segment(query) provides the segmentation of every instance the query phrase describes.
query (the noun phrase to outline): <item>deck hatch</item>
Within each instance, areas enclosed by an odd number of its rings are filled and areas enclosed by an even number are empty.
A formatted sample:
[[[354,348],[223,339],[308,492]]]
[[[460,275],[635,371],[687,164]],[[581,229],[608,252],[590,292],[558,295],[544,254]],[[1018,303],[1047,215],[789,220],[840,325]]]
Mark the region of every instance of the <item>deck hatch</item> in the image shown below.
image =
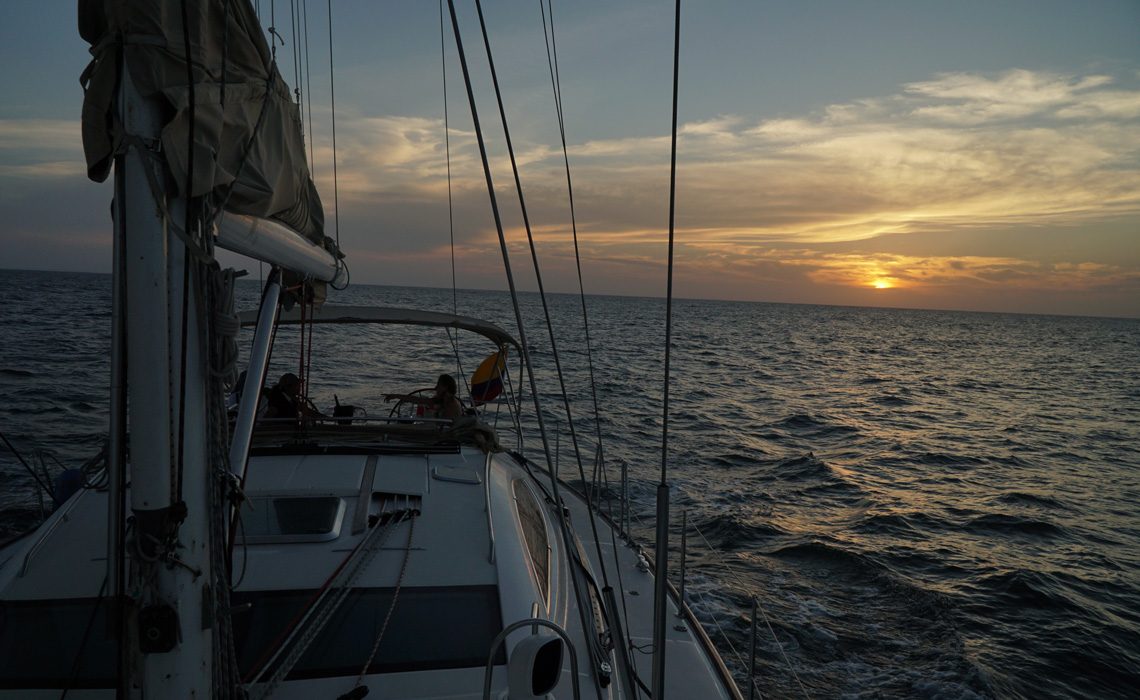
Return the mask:
[[[323,542],[335,539],[339,536],[345,510],[344,500],[336,496],[256,496],[250,498],[250,506],[242,511],[242,528],[246,543]]]

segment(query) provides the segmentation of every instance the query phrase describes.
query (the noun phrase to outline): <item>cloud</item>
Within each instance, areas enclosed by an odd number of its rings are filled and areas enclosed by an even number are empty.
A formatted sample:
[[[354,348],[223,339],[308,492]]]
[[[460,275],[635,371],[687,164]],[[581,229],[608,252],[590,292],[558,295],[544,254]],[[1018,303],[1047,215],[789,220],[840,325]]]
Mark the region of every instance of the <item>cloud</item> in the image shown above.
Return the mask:
[[[951,237],[958,232],[1088,226],[1140,217],[1140,94],[1135,75],[1073,74],[1017,69],[993,74],[947,73],[899,86],[897,92],[827,105],[812,113],[757,120],[756,115],[718,114],[681,124],[678,145],[677,235],[679,271],[708,296],[731,295],[747,288],[763,299],[790,285],[865,288],[879,278],[900,289],[996,288],[1089,290],[1138,289],[1136,269],[1093,263],[1076,242],[1063,263],[1035,260],[1033,252],[994,255],[981,243],[936,257],[903,256],[858,249],[874,238],[918,234]],[[337,114],[337,192],[346,235],[368,264],[390,266],[379,278],[399,282],[419,264],[447,257],[448,148],[458,256],[475,258],[478,246],[496,243],[474,132],[452,124],[446,144],[441,119],[354,112]],[[613,278],[609,291],[634,292],[632,281],[660,277],[668,228],[669,134],[661,133],[569,143],[579,238],[584,257]],[[7,120],[0,123],[0,191],[12,192],[30,182],[74,177],[82,168],[78,121]],[[556,271],[569,265],[573,255],[561,144],[518,141],[514,144],[538,248]],[[512,248],[524,241],[506,148],[494,122],[485,126],[502,217]],[[313,145],[315,176],[330,213],[333,196],[331,140],[319,135]]]
[[[940,103],[915,107],[914,116],[936,118],[952,123],[973,124],[1000,119],[1016,119],[1038,114],[1054,113],[1067,106],[1080,103],[1089,95],[1113,82],[1112,77],[1103,75],[1071,76],[1018,69],[1008,71],[995,77],[974,74],[956,73],[943,74],[934,80],[912,83],[905,86],[904,93],[919,98],[932,98]]]
[[[24,183],[82,176],[85,172],[81,141],[79,120],[0,120],[0,178],[10,186],[20,182]]]
[[[1140,91],[1105,74],[1071,75],[1017,69],[997,74],[947,73],[903,86],[895,93],[824,106],[818,113],[760,120],[726,113],[680,125],[677,224],[678,266],[705,295],[723,295],[772,283],[756,295],[769,299],[784,285],[869,288],[876,280],[897,290],[991,288],[1091,290],[1138,289],[1136,270],[1094,267],[1079,252],[1070,251],[1068,266],[1034,260],[1032,250],[1015,256],[989,254],[984,245],[927,258],[858,251],[859,243],[883,236],[1079,226],[1140,215]],[[569,145],[580,246],[585,259],[621,280],[620,292],[634,279],[659,278],[667,236],[669,135],[660,134],[585,141]],[[446,207],[447,169],[442,123],[436,119],[358,116],[337,124],[343,136],[340,191],[354,207]],[[551,268],[570,265],[573,257],[561,144],[515,143],[538,250]],[[485,183],[472,131],[450,130],[452,196],[465,213],[456,223],[459,246],[495,241],[486,206]],[[509,163],[500,135],[487,134],[500,205],[512,246],[524,241]],[[414,255],[418,238],[409,237],[400,255]],[[842,254],[827,249],[841,243],[850,251]],[[406,230],[417,226],[396,215]],[[326,167],[322,187],[331,190]]]

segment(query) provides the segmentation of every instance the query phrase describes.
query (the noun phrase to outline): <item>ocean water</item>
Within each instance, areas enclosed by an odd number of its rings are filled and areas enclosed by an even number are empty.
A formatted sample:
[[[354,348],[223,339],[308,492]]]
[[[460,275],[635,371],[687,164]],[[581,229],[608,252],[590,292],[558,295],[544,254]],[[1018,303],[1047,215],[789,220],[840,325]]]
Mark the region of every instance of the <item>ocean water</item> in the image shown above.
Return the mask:
[[[760,607],[757,688],[766,697],[1029,698],[1140,698],[1140,321],[683,300],[675,301],[667,465],[672,489],[675,573],[682,511],[687,522],[687,596],[732,668],[745,672],[752,597]],[[29,462],[46,464],[50,473],[83,462],[100,448],[107,423],[110,277],[101,275],[0,271],[0,430]],[[629,471],[636,531],[651,551],[654,492],[661,464],[664,302],[657,299],[587,297],[592,353],[608,481],[615,485],[622,467]],[[430,383],[450,366],[446,338],[425,342],[370,334],[358,345],[317,333],[311,395],[321,407],[338,400],[385,409],[377,396]],[[583,462],[592,470],[597,435],[578,297],[553,295],[548,300]],[[528,293],[521,302],[559,470],[577,470],[540,300]],[[39,521],[35,483],[11,453],[0,447],[0,539]],[[452,291],[357,285],[333,297],[335,303],[402,305],[450,311]],[[515,328],[509,297],[501,292],[459,291],[457,310]],[[291,368],[297,347],[286,333],[275,356],[275,371]],[[258,285],[251,280],[240,289],[241,306],[253,306]],[[526,429],[531,456],[540,456],[532,421]]]

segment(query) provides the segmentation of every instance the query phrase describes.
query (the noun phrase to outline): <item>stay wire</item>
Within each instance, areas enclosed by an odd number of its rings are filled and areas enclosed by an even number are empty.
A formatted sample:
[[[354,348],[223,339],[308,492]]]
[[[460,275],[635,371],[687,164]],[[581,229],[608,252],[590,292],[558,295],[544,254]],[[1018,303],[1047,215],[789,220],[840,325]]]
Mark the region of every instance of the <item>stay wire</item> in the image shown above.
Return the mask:
[[[313,341],[315,334],[315,316],[316,310],[315,301],[310,300],[308,303],[309,307],[308,328],[308,341],[306,350],[305,365],[305,376],[303,385],[305,392],[302,399],[309,404],[313,403],[308,398],[310,389],[308,381],[311,374],[313,351]]]
[[[667,478],[669,396],[671,351],[675,224],[676,182],[678,99],[679,73],[680,15],[680,0],[676,4],[673,87],[669,212],[668,257],[666,312],[666,333],[665,340],[661,467],[660,484],[666,486]]]
[[[297,0],[290,0],[290,21],[292,33],[292,50],[294,73],[294,95],[303,119],[303,96],[305,89],[301,76],[301,45],[298,39],[300,18],[297,9]]]
[[[571,173],[569,164],[560,81],[560,73],[558,69],[553,10],[551,0],[547,0],[547,7],[539,0],[540,12],[542,16],[545,43],[564,160],[576,264],[583,321],[584,335],[594,413],[595,435],[598,451],[596,468],[600,466],[601,472],[605,474],[605,464],[603,442],[600,427],[601,423],[596,381],[592,353],[587,307],[584,290],[580,251],[576,226],[576,220]],[[628,609],[624,595],[621,595],[622,613],[625,620],[625,629],[630,629]],[[621,567],[615,567],[619,591],[625,591]],[[611,528],[611,545],[617,550],[616,535]],[[547,14],[549,14],[549,37],[547,37]],[[603,565],[603,578],[607,574]]]
[[[509,128],[482,7],[481,0],[476,0],[476,7],[505,140],[510,160],[522,217],[525,229],[551,347],[551,352],[555,365],[572,443],[578,468],[579,477],[584,485],[588,483],[586,478],[569,399],[548,304],[533,234]],[[601,540],[593,514],[595,510],[588,489],[583,489],[585,500],[590,515],[589,520],[604,586],[610,588],[608,569],[601,548]],[[589,629],[584,610],[581,610],[583,629]],[[576,594],[581,601],[578,585],[575,585]]]
[[[276,53],[277,49],[274,37],[280,38],[280,36],[276,29],[276,0],[270,0],[270,26],[267,31],[270,35],[271,53],[271,61],[274,66],[276,66]]]
[[[360,686],[379,649],[393,613],[405,578],[412,548],[416,516],[408,517],[409,531],[402,564],[393,593],[392,600],[368,658],[364,664],[357,678],[355,688]]]
[[[548,66],[550,70],[558,120],[565,168],[570,212],[580,299],[582,309],[584,336],[594,413],[595,433],[600,456],[599,460],[604,466],[604,450],[600,424],[600,413],[592,351],[592,347],[584,288],[579,241],[576,225],[576,216],[564,120],[564,115],[558,66],[553,13],[551,0],[547,0],[547,10],[543,12],[544,37],[546,33],[546,15],[549,11],[549,41],[547,45]],[[542,0],[538,1],[542,11]]]
[[[333,170],[335,238],[338,251],[340,251],[339,224],[339,209],[337,160],[335,80],[334,66],[333,43],[332,0],[328,0],[328,25],[329,47],[331,129],[332,139],[332,162]]]
[[[444,126],[446,162],[448,186],[448,205],[451,258],[451,268],[453,307],[453,313],[458,313],[457,308],[456,273],[452,181],[449,136],[449,119],[446,60],[443,0],[439,0],[440,28],[441,67],[443,90]]]
[[[672,311],[675,223],[677,132],[681,0],[675,1],[671,146],[668,250],[665,346],[664,359],[660,482],[657,487],[657,510],[655,534],[655,555],[654,618],[653,627],[654,649],[652,679],[653,694],[656,699],[665,694],[666,630],[666,589],[668,574],[669,488],[667,481],[669,397],[672,324]]]
[[[558,378],[568,422],[568,428],[577,460],[579,476],[584,485],[588,483],[583,465],[559,354],[533,235],[518,168],[496,71],[491,54],[491,49],[480,0],[476,0],[476,5],[501,119],[525,229],[551,347],[551,351]],[[591,517],[591,526],[598,551],[599,561],[604,562],[600,549],[600,541],[596,524]],[[607,570],[603,563],[602,567],[603,583],[609,587]],[[588,508],[592,513],[594,509],[587,489],[585,493]]]
[[[439,0],[440,44],[445,146],[447,176],[448,186],[448,208],[451,266],[451,285],[453,308],[453,313],[457,315],[457,294],[453,202],[450,150],[449,139],[449,116],[447,86],[447,75],[443,0]],[[467,386],[467,378],[463,372],[460,358],[458,332],[454,338],[448,329],[448,337],[454,350],[457,370]],[[470,389],[468,385],[468,394],[470,397]]]
[[[783,645],[778,638],[767,614],[755,594],[749,593],[751,600],[756,603],[757,609],[760,613],[783,659],[805,698],[810,697],[796,671]],[[701,529],[694,522],[693,527],[704,542],[709,551],[713,553],[719,562],[732,576],[741,590],[748,591],[752,588],[736,570],[730,565],[717,548],[713,546]],[[729,645],[740,663],[743,663],[739,654],[729,641]],[[727,635],[721,627],[722,634],[728,642]],[[714,617],[716,624],[720,628],[719,621]]]
[[[63,689],[60,695],[60,700],[65,700],[70,690],[75,686],[84,656],[84,652],[100,608],[105,598],[108,579],[105,575],[97,597],[89,616],[71,667],[68,683]]]
[[[311,57],[309,46],[309,32],[307,16],[307,8],[308,0],[302,0],[305,78],[308,89],[305,93],[305,99],[308,117],[305,121],[308,130],[309,164],[310,175],[314,181],[316,177],[313,137],[312,102],[312,85],[310,69]]]
[[[14,446],[2,432],[0,432],[0,438],[10,451],[25,468],[35,481],[40,489],[50,496],[52,493],[52,489],[42,481],[40,477],[35,471],[16,449]]]
[[[477,139],[491,207],[496,228],[516,321],[520,335],[521,349],[527,369],[545,458],[550,469],[552,487],[557,507],[562,508],[557,478],[553,469],[554,464],[549,439],[541,409],[535,376],[532,365],[516,286],[510,264],[510,259],[485,143],[474,97],[473,87],[459,28],[454,0],[448,0],[449,12],[461,66],[473,124]],[[565,548],[570,549],[569,535],[564,518],[558,517],[559,529]],[[580,600],[581,592],[577,577],[571,577],[574,586],[575,598]],[[583,629],[588,629],[584,608],[578,605]],[[602,691],[595,675],[595,690],[600,700]]]

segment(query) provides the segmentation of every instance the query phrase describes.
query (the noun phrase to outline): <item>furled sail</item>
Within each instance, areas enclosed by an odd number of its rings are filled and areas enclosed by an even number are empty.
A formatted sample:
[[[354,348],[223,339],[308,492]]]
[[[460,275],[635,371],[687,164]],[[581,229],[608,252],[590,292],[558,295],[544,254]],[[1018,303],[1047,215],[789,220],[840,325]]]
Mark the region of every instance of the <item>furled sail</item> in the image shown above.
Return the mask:
[[[173,184],[181,196],[208,197],[216,209],[277,221],[335,253],[335,246],[324,235],[324,213],[306,162],[300,113],[274,63],[252,6],[243,0],[185,0],[188,33],[183,28],[183,3],[178,0],[80,0],[80,33],[92,46],[93,60],[84,74],[83,137],[89,177],[97,182],[106,179],[114,156],[124,145],[125,136],[116,116],[115,95],[119,61],[123,61],[133,83],[144,97],[160,100],[167,115],[161,134],[161,145]],[[186,36],[189,40],[194,90],[188,87]],[[193,157],[189,143],[192,123]],[[193,177],[187,175],[192,161]]]

